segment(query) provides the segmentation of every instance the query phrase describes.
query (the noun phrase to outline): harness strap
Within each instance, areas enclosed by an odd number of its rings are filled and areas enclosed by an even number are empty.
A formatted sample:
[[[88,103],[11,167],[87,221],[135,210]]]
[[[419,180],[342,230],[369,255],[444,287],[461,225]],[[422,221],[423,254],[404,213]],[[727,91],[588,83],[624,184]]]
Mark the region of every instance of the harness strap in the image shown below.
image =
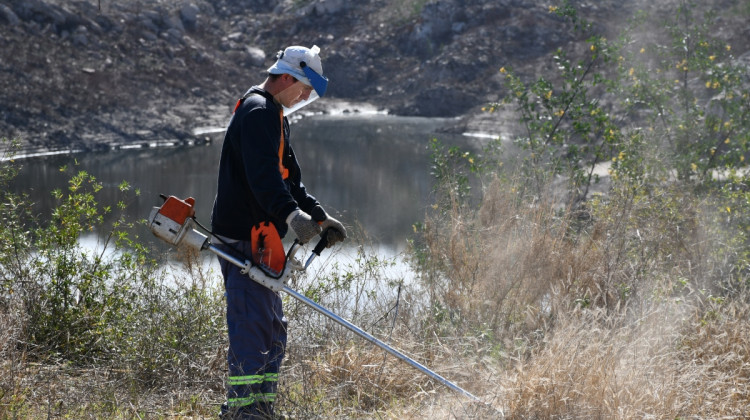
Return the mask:
[[[283,162],[285,141],[284,140],[283,110],[281,107],[279,112],[280,120],[280,128],[281,136],[279,144],[278,154],[279,160],[279,169],[282,177],[285,181],[289,176],[289,170],[284,166]]]
[[[280,115],[280,137],[278,153],[279,163],[279,169],[282,179],[286,180],[289,176],[289,170],[284,166],[283,162],[285,142],[284,137],[283,110],[280,106],[279,117]],[[238,100],[234,108],[233,113],[234,114],[244,101],[248,97],[255,92],[250,91]]]

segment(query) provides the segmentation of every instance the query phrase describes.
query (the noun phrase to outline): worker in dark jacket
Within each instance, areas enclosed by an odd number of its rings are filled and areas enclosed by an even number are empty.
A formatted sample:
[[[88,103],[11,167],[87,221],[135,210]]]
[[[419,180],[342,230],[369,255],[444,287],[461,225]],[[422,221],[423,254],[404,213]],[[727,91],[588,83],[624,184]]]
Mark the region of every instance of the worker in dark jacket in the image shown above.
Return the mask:
[[[282,239],[290,229],[301,243],[306,243],[322,232],[326,232],[329,247],[345,239],[346,231],[342,224],[322,210],[317,200],[307,192],[301,180],[301,171],[289,140],[290,132],[286,115],[324,95],[328,80],[323,75],[318,46],[310,48],[295,46],[280,51],[264,82],[251,88],[238,102],[226,132],[220,159],[217,190],[212,215],[212,231],[219,239],[219,248],[244,260],[257,251],[257,241],[275,235]],[[273,405],[276,395],[279,369],[285,352],[287,323],[283,314],[280,296],[242,274],[241,269],[219,257],[226,290],[229,345],[228,357],[227,403],[221,408],[225,418],[263,419],[273,417]],[[255,235],[256,229],[271,226],[260,235]]]

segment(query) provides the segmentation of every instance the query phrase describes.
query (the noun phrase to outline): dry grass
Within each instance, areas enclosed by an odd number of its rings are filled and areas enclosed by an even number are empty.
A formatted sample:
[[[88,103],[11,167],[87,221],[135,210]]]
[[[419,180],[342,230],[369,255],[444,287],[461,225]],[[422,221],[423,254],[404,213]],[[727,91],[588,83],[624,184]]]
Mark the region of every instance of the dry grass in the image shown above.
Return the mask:
[[[432,298],[457,315],[467,335],[478,329],[493,338],[484,344],[497,346],[491,366],[501,368],[496,378],[487,378],[481,388],[494,390],[485,398],[511,418],[744,418],[749,415],[750,343],[750,295],[739,286],[729,291],[718,286],[733,283],[719,275],[721,262],[712,257],[711,248],[721,241],[719,231],[706,227],[699,210],[704,204],[675,193],[648,201],[633,198],[597,208],[595,222],[583,224],[550,204],[536,202],[532,206],[517,197],[516,186],[497,181],[486,189],[481,207],[474,213],[454,207],[452,212],[428,220],[426,246],[430,263],[442,266],[427,281]]]
[[[746,418],[750,406],[748,353],[750,349],[747,321],[748,303],[739,304],[745,316],[736,317],[736,305],[731,305],[706,326],[698,317],[698,306],[672,301],[653,307],[644,317],[625,321],[602,310],[580,310],[563,317],[555,328],[552,336],[509,376],[508,410],[514,418],[540,417],[575,418]]]
[[[548,203],[523,201],[512,184],[498,181],[488,185],[478,211],[449,205],[449,211],[426,219],[421,270],[413,281],[392,277],[387,263],[370,258],[365,251],[353,263],[322,278],[313,274],[295,287],[319,295],[321,303],[480,398],[486,405],[469,401],[305,307],[291,302],[284,303],[291,322],[290,341],[280,383],[279,411],[294,419],[448,419],[541,418],[576,419],[685,418],[747,418],[750,414],[750,294],[742,288],[710,288],[710,284],[739,284],[718,275],[722,262],[709,258],[719,235],[702,222],[699,202],[683,198],[639,203],[635,200],[593,208],[594,219],[578,219]],[[44,355],[28,343],[24,309],[13,299],[4,299],[0,314],[0,418],[170,418],[213,418],[223,400],[225,338],[215,326],[223,324],[222,297],[218,292],[214,301],[196,300],[207,307],[193,308],[197,314],[215,307],[215,322],[203,321],[207,327],[189,329],[199,344],[187,353],[166,352],[158,337],[145,329],[137,341],[176,360],[172,368],[162,368],[156,381],[131,358],[86,366],[71,365],[55,355]],[[187,260],[190,274],[183,282],[214,288],[216,275]],[[171,314],[168,305],[158,306],[165,319],[173,323],[191,320],[184,307]],[[212,341],[205,341],[205,333],[216,335]],[[394,292],[401,283],[402,294]]]

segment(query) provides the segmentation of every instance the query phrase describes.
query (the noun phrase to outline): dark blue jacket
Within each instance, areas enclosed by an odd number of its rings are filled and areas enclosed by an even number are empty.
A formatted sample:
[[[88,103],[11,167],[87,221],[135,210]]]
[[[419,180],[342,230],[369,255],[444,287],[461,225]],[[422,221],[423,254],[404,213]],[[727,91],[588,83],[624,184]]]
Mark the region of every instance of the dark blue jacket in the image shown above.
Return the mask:
[[[289,125],[286,118],[280,119],[280,108],[274,102],[272,95],[256,86],[250,89],[233,114],[225,135],[221,155],[216,193],[211,220],[213,233],[238,240],[250,240],[252,226],[263,221],[272,221],[283,238],[288,229],[285,221],[288,215],[297,208],[309,213],[318,203],[314,197],[308,194],[302,182],[299,165],[289,142]],[[279,164],[279,148],[282,126],[285,143],[282,164],[288,171],[288,177],[283,179]]]

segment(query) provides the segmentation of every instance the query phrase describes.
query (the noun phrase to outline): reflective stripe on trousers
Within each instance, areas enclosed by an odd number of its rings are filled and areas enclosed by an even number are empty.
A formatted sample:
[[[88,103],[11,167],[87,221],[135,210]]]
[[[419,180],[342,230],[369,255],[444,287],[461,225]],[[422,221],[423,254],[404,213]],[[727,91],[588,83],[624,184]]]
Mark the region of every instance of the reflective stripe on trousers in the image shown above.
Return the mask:
[[[287,322],[283,314],[281,299],[277,293],[260,285],[241,273],[238,267],[220,258],[220,266],[224,277],[227,303],[227,323],[229,342],[227,358],[229,373],[227,381],[227,406],[232,407],[248,406],[258,403],[272,403],[276,397],[279,370],[284,356],[287,336],[286,332]],[[232,244],[232,248],[220,246],[226,252],[234,254],[238,251],[250,256],[250,241],[240,241]]]
[[[267,373],[264,375],[257,375],[239,376],[229,377],[227,383],[232,386],[241,385],[248,385],[259,384],[265,382],[278,382],[278,373]]]
[[[227,406],[231,408],[248,406],[259,402],[264,403],[272,403],[275,401],[276,395],[274,392],[269,394],[252,394],[246,397],[238,398],[228,398],[227,402]]]

